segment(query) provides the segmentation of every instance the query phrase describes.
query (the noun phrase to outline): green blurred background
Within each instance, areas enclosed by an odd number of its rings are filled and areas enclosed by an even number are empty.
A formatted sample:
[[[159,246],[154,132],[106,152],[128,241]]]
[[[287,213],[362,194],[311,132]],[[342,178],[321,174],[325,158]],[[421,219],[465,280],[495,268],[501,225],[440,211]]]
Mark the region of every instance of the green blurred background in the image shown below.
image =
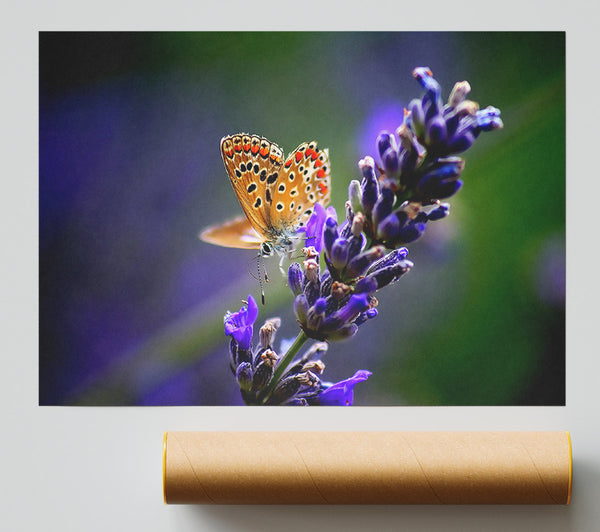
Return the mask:
[[[349,341],[332,344],[325,359],[327,380],[337,381],[365,368],[374,375],[357,389],[356,405],[562,405],[565,393],[565,34],[555,33],[46,33],[40,35],[40,404],[206,405],[242,404],[229,367],[222,321],[225,310],[237,310],[249,293],[258,296],[252,252],[213,247],[196,239],[199,229],[241,213],[223,168],[218,146],[221,136],[242,131],[264,135],[288,152],[304,141],[315,139],[330,150],[334,206],[342,213],[349,180],[359,177],[357,162],[366,155],[375,156],[375,138],[380,129],[394,130],[400,123],[403,106],[423,93],[410,74],[415,66],[430,66],[446,98],[456,81],[469,80],[473,101],[501,108],[505,129],[483,134],[465,155],[464,187],[451,201],[450,217],[429,225],[423,238],[409,247],[413,271],[378,296],[380,314]],[[279,339],[297,335],[291,297],[273,260],[268,265],[272,282],[266,287],[267,305],[260,309],[259,322],[277,314],[283,321]]]

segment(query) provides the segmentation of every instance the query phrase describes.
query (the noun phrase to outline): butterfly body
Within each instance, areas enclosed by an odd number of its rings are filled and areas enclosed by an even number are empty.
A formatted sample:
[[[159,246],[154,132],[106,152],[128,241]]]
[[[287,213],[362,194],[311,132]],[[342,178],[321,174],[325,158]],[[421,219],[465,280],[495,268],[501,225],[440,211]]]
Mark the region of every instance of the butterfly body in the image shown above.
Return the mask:
[[[226,170],[235,193],[245,214],[245,218],[238,217],[223,224],[205,229],[200,235],[201,240],[221,246],[248,249],[259,249],[262,255],[270,255],[275,251],[282,254],[293,249],[298,229],[306,223],[317,201],[326,207],[330,199],[330,170],[327,150],[319,150],[315,141],[303,143],[286,158],[280,148],[263,137],[242,133],[224,137],[221,141],[221,153]]]

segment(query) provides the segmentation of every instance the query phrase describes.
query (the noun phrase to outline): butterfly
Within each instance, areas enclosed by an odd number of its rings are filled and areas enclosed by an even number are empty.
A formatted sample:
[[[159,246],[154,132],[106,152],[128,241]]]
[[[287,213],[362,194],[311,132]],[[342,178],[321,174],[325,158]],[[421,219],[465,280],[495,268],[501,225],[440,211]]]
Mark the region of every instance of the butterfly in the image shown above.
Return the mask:
[[[262,256],[271,256],[275,250],[282,255],[293,248],[293,242],[299,229],[303,226],[311,215],[316,201],[326,207],[330,200],[330,167],[327,149],[319,150],[316,140],[299,145],[286,159],[279,146],[260,136],[241,133],[222,138],[220,144],[221,155],[233,189],[245,215],[228,221],[222,224],[208,227],[199,234],[203,241],[221,246],[246,249],[259,249]]]

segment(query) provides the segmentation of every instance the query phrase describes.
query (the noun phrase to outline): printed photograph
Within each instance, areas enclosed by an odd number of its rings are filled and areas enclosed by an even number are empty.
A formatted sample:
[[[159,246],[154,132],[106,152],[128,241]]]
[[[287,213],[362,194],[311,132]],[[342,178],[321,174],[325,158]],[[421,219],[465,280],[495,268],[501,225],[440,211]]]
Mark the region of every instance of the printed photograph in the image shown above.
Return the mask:
[[[92,406],[454,406],[565,405],[566,103],[565,99],[565,32],[39,32],[39,405]]]

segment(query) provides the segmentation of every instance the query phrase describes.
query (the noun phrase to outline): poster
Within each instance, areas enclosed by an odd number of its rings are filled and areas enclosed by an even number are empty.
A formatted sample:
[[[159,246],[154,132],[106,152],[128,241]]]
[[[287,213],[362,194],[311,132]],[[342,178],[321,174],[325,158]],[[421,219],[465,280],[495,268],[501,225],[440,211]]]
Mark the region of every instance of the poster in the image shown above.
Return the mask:
[[[330,202],[342,224],[351,180],[362,180],[365,156],[382,166],[376,140],[381,131],[397,132],[413,99],[422,99],[428,90],[413,74],[416,68],[428,67],[446,104],[455,82],[469,81],[468,99],[500,110],[503,127],[483,132],[463,155],[462,189],[440,202],[450,204],[447,217],[429,222],[421,237],[405,244],[412,267],[397,282],[375,292],[377,316],[365,321],[351,339],[329,341],[322,374],[313,371],[322,383],[341,383],[362,371],[370,374],[355,387],[354,405],[564,405],[565,397],[565,33],[209,33],[44,33],[40,33],[39,209],[40,333],[39,398],[40,405],[241,405],[240,378],[230,371],[230,339],[224,335],[224,316],[248,305],[250,294],[258,304],[251,348],[258,346],[260,325],[272,317],[281,318],[273,351],[282,358],[281,340],[293,340],[300,330],[288,277],[280,275],[278,255],[258,261],[256,251],[213,246],[197,238],[201,230],[242,214],[221,157],[221,138],[245,132],[278,144],[286,156],[302,143],[316,140],[320,149],[327,148],[330,165]],[[307,259],[298,250],[283,265]]]

